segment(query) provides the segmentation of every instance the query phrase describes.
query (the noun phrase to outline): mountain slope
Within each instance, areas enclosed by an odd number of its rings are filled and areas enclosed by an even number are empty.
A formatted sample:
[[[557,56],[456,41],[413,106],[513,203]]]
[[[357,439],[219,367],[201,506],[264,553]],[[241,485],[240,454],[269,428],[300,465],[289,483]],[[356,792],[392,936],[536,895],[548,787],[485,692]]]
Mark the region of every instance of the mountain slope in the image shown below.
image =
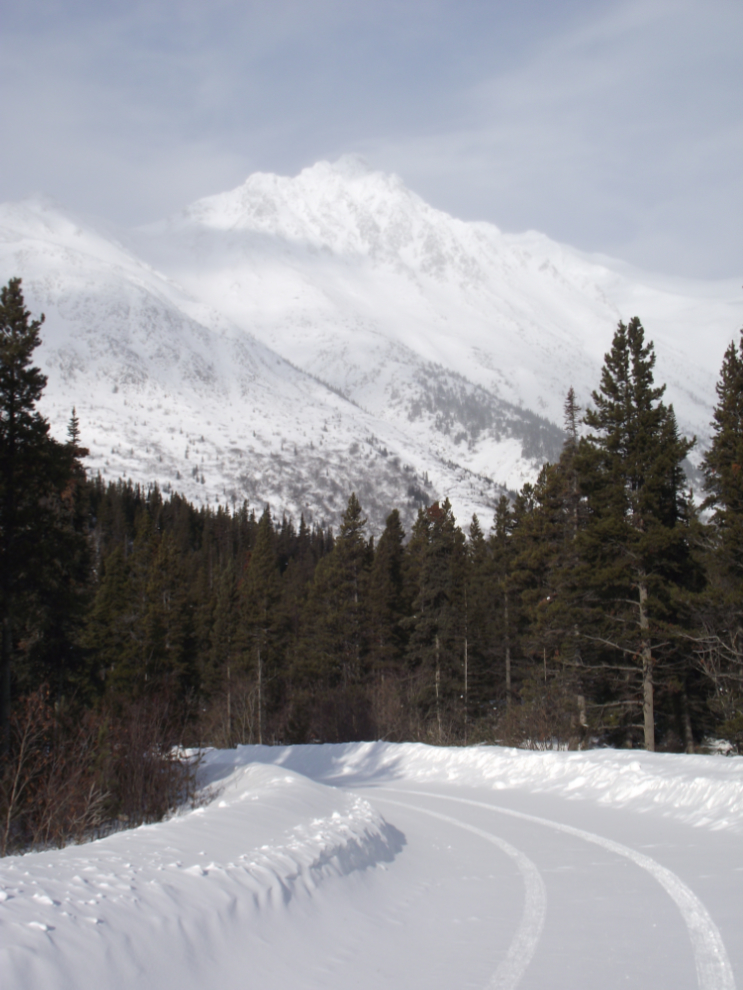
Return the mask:
[[[409,418],[441,369],[461,375],[495,411],[507,402],[561,423],[563,399],[571,383],[584,403],[588,400],[617,321],[639,314],[657,345],[660,377],[667,381],[684,430],[705,435],[715,380],[725,345],[738,326],[743,299],[736,284],[702,285],[657,281],[589,259],[538,234],[506,235],[486,223],[463,223],[425,204],[395,177],[372,171],[357,158],[347,157],[334,164],[322,162],[292,178],[256,174],[234,191],[202,199],[176,216],[138,232],[135,239],[138,250],[196,294],[300,366],[317,374],[370,410],[391,419]],[[493,462],[493,452],[476,449],[462,461],[478,470]],[[453,415],[471,439],[465,411]]]
[[[109,238],[80,223],[48,203],[39,201],[0,207],[0,261],[3,281],[20,274],[28,308],[47,313],[38,360],[50,379],[42,406],[60,437],[74,404],[77,409],[85,443],[92,450],[88,465],[110,479],[123,476],[177,490],[196,501],[227,504],[248,500],[260,512],[267,501],[277,510],[335,523],[353,487],[364,497],[376,527],[393,504],[407,506],[409,516],[435,492],[402,456],[409,449],[405,438],[307,374],[301,372],[219,314],[196,301]]]
[[[430,207],[395,178],[370,170],[361,160],[346,157],[334,164],[320,163],[292,178],[258,174],[234,191],[206,198],[158,225],[113,236],[41,199],[0,206],[0,279],[21,275],[29,309],[48,314],[39,359],[50,380],[43,406],[59,436],[76,404],[93,471],[158,483],[200,502],[254,505],[336,523],[351,490],[356,490],[377,531],[390,507],[402,507],[409,525],[418,506],[448,494],[462,523],[476,510],[487,524],[503,486],[517,489],[560,451],[562,405],[569,385],[587,402],[618,319],[640,314],[658,353],[657,379],[666,380],[683,430],[706,438],[721,355],[738,327],[743,299],[736,285],[662,281],[588,257],[535,234],[505,235],[489,224],[463,223]]]

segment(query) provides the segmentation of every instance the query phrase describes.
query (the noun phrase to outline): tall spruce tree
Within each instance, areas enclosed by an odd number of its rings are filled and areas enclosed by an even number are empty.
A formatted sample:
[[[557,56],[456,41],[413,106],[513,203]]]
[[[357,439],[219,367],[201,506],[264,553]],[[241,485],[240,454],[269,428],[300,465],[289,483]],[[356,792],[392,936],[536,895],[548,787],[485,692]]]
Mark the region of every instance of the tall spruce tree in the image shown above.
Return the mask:
[[[87,654],[87,690],[98,692],[105,684],[115,695],[123,684],[129,685],[135,663],[132,630],[134,608],[130,573],[122,541],[116,544],[100,565],[96,592],[88,612],[81,642]]]
[[[529,629],[528,637],[532,651],[543,656],[553,656],[563,665],[578,666],[579,650],[573,613],[582,563],[578,552],[577,537],[585,523],[586,505],[581,489],[577,461],[579,444],[578,419],[581,411],[577,404],[572,386],[565,400],[565,442],[558,462],[553,465],[545,465],[533,490],[531,511],[523,518],[518,533],[516,571],[521,573],[516,583],[522,588],[522,599]]]
[[[493,569],[492,553],[481,527],[477,515],[472,516],[467,547],[465,596],[467,625],[465,642],[463,696],[464,722],[464,740],[466,745],[470,736],[470,728],[479,715],[487,714],[489,702],[495,697],[491,646],[493,621],[495,617],[493,603],[492,573]]]
[[[351,493],[332,551],[320,560],[314,573],[303,615],[301,655],[295,665],[295,670],[300,679],[306,679],[332,687],[342,685],[346,687],[359,682],[363,677],[367,645],[366,599],[365,594],[372,554],[365,536],[366,520],[357,496]]]
[[[712,510],[711,522],[715,538],[715,551],[718,568],[726,583],[732,583],[739,591],[743,578],[743,330],[737,348],[733,341],[726,351],[716,389],[718,401],[714,411],[712,443],[703,459],[704,485],[707,496],[703,506]]]
[[[695,442],[679,437],[673,410],[661,401],[665,388],[654,384],[655,355],[652,343],[646,343],[640,319],[634,317],[627,326],[620,321],[609,352],[605,356],[599,389],[592,393],[594,407],[586,412],[585,421],[591,432],[581,442],[578,460],[589,508],[588,524],[578,535],[580,555],[584,563],[584,599],[593,605],[590,621],[580,631],[597,646],[615,656],[602,655],[603,662],[622,670],[616,684],[625,683],[635,671],[640,683],[639,695],[630,685],[629,695],[611,701],[630,712],[638,700],[642,711],[645,749],[655,750],[655,712],[654,691],[664,646],[672,636],[674,593],[690,574],[689,513],[682,462]]]
[[[463,533],[456,523],[449,500],[435,503],[418,516],[410,543],[418,561],[416,594],[412,604],[413,615],[408,657],[418,668],[423,678],[419,699],[425,719],[433,722],[434,737],[441,744],[463,720],[464,713],[461,707],[464,665],[466,543]]]
[[[399,511],[395,509],[387,517],[385,529],[376,548],[369,578],[368,599],[369,661],[372,668],[381,675],[399,671],[403,655],[406,637],[403,623],[409,611],[404,592],[403,570],[404,550],[403,543],[405,535],[400,519]]]
[[[264,743],[267,686],[278,672],[277,641],[286,622],[280,608],[282,590],[276,537],[269,508],[267,506],[259,521],[255,545],[252,551],[243,587],[243,612],[253,670],[255,675],[258,743]]]
[[[513,651],[518,610],[513,590],[513,566],[515,553],[512,537],[516,522],[513,508],[508,498],[503,494],[497,503],[492,531],[489,540],[492,558],[492,586],[494,621],[492,625],[492,656],[502,674],[495,679],[508,708],[511,704],[513,687]]]
[[[143,619],[143,667],[149,691],[181,696],[197,684],[196,667],[192,653],[192,608],[184,556],[178,551],[173,533],[169,531],[160,536],[155,553],[150,563],[145,590],[146,602]]]
[[[716,389],[718,401],[714,411],[712,443],[703,460],[704,482],[706,497],[702,507],[712,510],[704,546],[708,586],[695,604],[697,630],[695,649],[699,667],[713,687],[709,703],[717,722],[715,731],[740,747],[743,746],[743,330],[737,346],[732,341],[725,353]]]
[[[67,594],[66,554],[72,549],[66,538],[72,531],[72,508],[64,500],[65,490],[72,480],[80,447],[59,443],[49,436],[49,424],[36,408],[47,379],[33,363],[33,354],[40,342],[40,330],[44,317],[33,319],[25,306],[20,279],[14,278],[0,290],[0,626],[0,734],[7,745],[13,678],[23,675],[21,662],[29,659],[19,653],[19,641],[38,643],[50,625],[50,618],[55,612],[55,595]],[[54,657],[46,657],[41,673],[54,677],[57,671],[45,669],[56,662]]]

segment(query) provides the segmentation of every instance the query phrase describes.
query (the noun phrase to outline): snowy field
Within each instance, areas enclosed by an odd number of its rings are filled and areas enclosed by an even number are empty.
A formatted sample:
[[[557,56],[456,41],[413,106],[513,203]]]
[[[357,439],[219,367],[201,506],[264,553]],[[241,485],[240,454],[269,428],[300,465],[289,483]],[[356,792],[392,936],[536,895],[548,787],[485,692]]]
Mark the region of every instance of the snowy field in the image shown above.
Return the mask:
[[[538,753],[490,747],[463,749],[373,743],[331,746],[251,747],[209,752],[202,768],[209,797],[203,806],[158,824],[116,834],[92,844],[0,860],[0,984],[4,990],[110,990],[114,988],[299,990],[513,988],[654,988],[728,990],[743,983],[743,759],[609,751]]]

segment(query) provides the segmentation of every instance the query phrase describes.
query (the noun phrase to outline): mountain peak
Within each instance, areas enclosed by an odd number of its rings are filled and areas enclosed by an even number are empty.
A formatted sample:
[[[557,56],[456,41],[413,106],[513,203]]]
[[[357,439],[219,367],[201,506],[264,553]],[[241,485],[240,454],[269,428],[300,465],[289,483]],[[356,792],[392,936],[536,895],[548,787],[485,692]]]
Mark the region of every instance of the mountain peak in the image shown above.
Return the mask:
[[[374,169],[358,154],[345,154],[333,162],[322,160],[291,177],[261,172],[253,173],[237,188],[196,201],[166,223],[171,229],[193,226],[215,230],[252,231],[339,249],[338,237],[348,246],[348,234],[357,232],[360,223],[362,227],[374,226],[386,216],[430,210],[422,200],[406,188],[399,176]]]
[[[374,169],[364,157],[356,153],[344,153],[334,162],[322,160],[307,168],[303,169],[300,175],[315,176],[332,175],[351,181],[365,178],[374,175],[381,175],[385,174]]]

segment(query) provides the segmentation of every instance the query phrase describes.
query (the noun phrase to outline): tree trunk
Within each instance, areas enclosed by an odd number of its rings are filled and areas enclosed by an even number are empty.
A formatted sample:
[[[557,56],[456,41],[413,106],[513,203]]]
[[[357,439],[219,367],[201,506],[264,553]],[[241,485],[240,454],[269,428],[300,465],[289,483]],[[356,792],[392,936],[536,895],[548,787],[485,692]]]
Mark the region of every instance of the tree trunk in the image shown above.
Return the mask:
[[[695,754],[695,747],[688,703],[688,697],[685,684],[683,684],[680,698],[683,733],[686,754]]]
[[[435,639],[435,685],[436,713],[438,729],[438,743],[442,744],[442,724],[440,702],[440,649],[439,636],[437,632]]]
[[[654,708],[653,660],[652,656],[647,609],[648,591],[645,574],[641,573],[638,583],[639,599],[639,621],[641,637],[641,645],[640,654],[642,662],[643,708],[644,739],[645,749],[650,752],[655,752]]]
[[[0,644],[0,730],[2,734],[0,746],[5,754],[9,754],[10,748],[11,687],[12,630],[10,615],[6,614],[2,620],[2,630]]]
[[[468,641],[465,633],[464,642],[464,742],[467,746],[468,736]]]
[[[510,709],[511,701],[511,658],[510,641],[509,618],[509,605],[507,591],[504,596],[504,637],[505,659],[505,676],[506,704]]]
[[[468,604],[467,599],[467,591],[465,586],[464,599],[465,608],[464,627],[464,692],[463,696],[464,706],[464,742],[467,746],[468,728],[468,626],[467,619],[468,613],[467,608]]]
[[[230,665],[227,664],[226,672],[227,674],[227,747],[231,746],[232,733],[231,704],[231,678]]]
[[[263,727],[262,710],[263,706],[262,691],[262,676],[263,668],[260,647],[258,649],[258,741],[259,745],[263,745]]]

